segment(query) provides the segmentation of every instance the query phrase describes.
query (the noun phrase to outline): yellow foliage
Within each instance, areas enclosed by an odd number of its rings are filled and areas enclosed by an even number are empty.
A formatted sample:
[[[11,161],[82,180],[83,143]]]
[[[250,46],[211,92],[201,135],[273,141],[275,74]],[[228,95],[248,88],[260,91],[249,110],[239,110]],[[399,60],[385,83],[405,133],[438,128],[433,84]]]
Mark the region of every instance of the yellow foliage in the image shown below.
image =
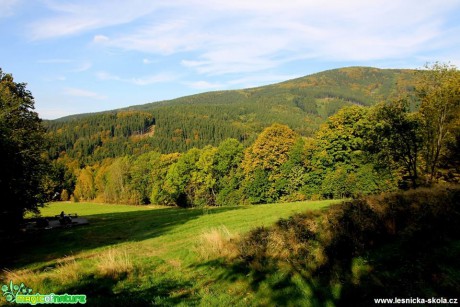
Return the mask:
[[[261,133],[252,146],[247,149],[245,153],[245,157],[242,164],[245,173],[249,173],[257,168],[271,171],[277,169],[289,159],[288,154],[298,137],[298,135],[286,125],[274,124],[267,128]]]

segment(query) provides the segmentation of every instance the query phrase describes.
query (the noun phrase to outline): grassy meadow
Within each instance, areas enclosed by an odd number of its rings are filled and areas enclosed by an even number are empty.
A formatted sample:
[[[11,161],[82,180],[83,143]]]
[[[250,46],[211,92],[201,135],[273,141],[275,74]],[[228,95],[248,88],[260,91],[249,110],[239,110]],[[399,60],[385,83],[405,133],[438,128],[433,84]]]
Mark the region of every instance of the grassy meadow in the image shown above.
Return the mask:
[[[90,203],[51,203],[40,210],[43,217],[56,215],[63,211],[87,218],[91,224],[84,226],[77,226],[67,229],[56,229],[25,233],[17,242],[10,242],[10,252],[2,257],[2,281],[23,282],[35,292],[50,293],[86,294],[90,305],[214,305],[257,305],[263,297],[263,282],[260,289],[251,288],[245,276],[228,270],[222,264],[225,256],[234,253],[225,243],[256,227],[262,226],[269,227],[281,218],[286,218],[296,213],[325,208],[339,201],[312,201],[304,202],[249,206],[185,209],[171,207],[114,205]]]

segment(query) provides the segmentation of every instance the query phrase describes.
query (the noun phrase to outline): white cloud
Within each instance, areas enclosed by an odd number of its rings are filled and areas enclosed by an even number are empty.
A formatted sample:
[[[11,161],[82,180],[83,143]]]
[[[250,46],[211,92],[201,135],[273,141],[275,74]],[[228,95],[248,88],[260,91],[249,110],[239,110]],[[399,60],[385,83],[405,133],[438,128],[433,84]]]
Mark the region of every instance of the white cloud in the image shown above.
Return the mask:
[[[82,97],[100,100],[104,100],[107,99],[107,96],[103,95],[90,91],[82,89],[69,87],[64,89],[63,93],[70,96]]]
[[[166,20],[161,23],[156,22],[138,27],[133,33],[123,33],[113,36],[105,45],[126,50],[133,50],[148,53],[154,53],[164,55],[169,55],[174,53],[195,50],[202,44],[211,38],[204,32],[197,31],[191,24],[192,21],[185,18],[180,18],[176,20]]]
[[[101,80],[121,80],[120,77],[117,76],[104,71],[100,71],[96,73],[96,77],[100,79]]]
[[[151,60],[147,58],[144,58],[142,61],[142,63],[147,65],[150,64],[157,62],[158,61]]]
[[[96,73],[96,77],[102,80],[112,80],[124,82],[142,86],[160,83],[169,82],[177,79],[178,77],[177,75],[170,73],[162,73],[140,77],[127,78],[123,78],[119,76],[108,73],[108,72],[101,71]]]
[[[79,66],[73,70],[73,72],[83,72],[88,70],[92,67],[92,63],[87,61],[86,61],[82,63]]]
[[[103,43],[109,41],[109,38],[107,36],[103,35],[95,35],[93,38],[93,42],[98,43]]]
[[[437,50],[449,48],[458,48],[458,39],[451,41],[459,32],[451,33],[446,26],[447,15],[460,8],[460,2],[453,0],[425,0],[388,1],[384,0],[352,0],[348,1],[338,0],[323,1],[303,0],[251,0],[217,1],[179,0],[147,2],[139,0],[131,1],[80,1],[71,3],[53,0],[46,2],[55,15],[33,22],[30,30],[34,39],[41,39],[79,34],[104,28],[109,35],[93,34],[93,42],[107,47],[162,56],[181,54],[183,67],[198,74],[213,75],[244,73],[259,73],[297,60],[374,61],[415,57]],[[148,84],[149,79],[132,79],[131,83]],[[143,64],[149,64],[151,59],[145,58]],[[117,26],[129,23],[127,28]]]
[[[32,39],[36,40],[67,36],[111,26],[130,23],[138,18],[148,15],[157,9],[163,6],[160,2],[147,2],[140,0],[122,1],[124,0],[102,0],[96,1],[88,0],[84,0],[76,2],[66,2],[58,0],[50,0],[45,2],[49,10],[55,14],[51,17],[38,20],[32,23],[29,28],[30,34]]]
[[[14,14],[14,10],[17,5],[22,1],[20,0],[0,0],[0,8],[1,6],[0,14],[0,18],[4,17],[8,17]]]
[[[155,21],[129,31],[120,33],[108,42],[109,46],[123,49],[163,55],[193,51],[184,55],[183,66],[202,74],[213,75],[263,71],[299,59],[322,59],[342,61],[368,61],[409,56],[435,48],[443,48],[446,42],[439,39],[444,31],[442,15],[450,9],[459,6],[453,1],[447,1],[441,5],[436,1],[421,1],[390,2],[381,0],[373,1],[289,1],[281,3],[277,0],[265,1],[240,1],[216,1],[205,4],[195,1],[184,2],[182,9],[177,5],[173,14],[162,16],[153,15]]]

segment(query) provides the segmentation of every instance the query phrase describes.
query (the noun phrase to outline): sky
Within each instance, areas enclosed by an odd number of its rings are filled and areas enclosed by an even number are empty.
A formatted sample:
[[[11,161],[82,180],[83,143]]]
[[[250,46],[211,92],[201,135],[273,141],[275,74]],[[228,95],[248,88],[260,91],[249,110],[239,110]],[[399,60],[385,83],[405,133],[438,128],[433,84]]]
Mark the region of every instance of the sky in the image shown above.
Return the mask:
[[[208,91],[246,88],[275,83],[330,69],[352,66],[371,66],[381,68],[421,68],[427,63],[438,61],[460,66],[460,0],[346,0],[198,0],[74,0],[0,0],[0,67],[4,73],[11,73],[16,82],[25,82],[35,98],[35,108],[41,118],[53,119],[72,114],[102,111],[175,98]]]

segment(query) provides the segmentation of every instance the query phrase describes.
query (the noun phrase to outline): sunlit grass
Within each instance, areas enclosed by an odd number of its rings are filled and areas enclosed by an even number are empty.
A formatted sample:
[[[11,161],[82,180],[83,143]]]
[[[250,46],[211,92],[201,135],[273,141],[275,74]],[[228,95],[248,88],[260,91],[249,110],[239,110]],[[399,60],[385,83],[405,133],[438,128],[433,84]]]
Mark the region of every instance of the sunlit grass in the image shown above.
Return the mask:
[[[66,213],[72,214],[76,213],[81,216],[90,215],[110,213],[125,212],[129,212],[145,210],[150,210],[165,207],[152,205],[146,206],[139,206],[116,204],[93,203],[83,202],[76,203],[70,202],[55,202],[47,204],[42,208],[40,208],[40,216],[45,217],[52,217],[59,214],[63,211]],[[29,213],[26,217],[31,217],[34,215]]]
[[[29,282],[35,291],[51,291],[58,293],[72,289],[83,294],[90,289],[99,289],[89,291],[93,300],[100,301],[109,293],[121,293],[128,298],[132,292],[140,293],[137,299],[139,304],[187,304],[200,300],[204,303],[212,304],[241,301],[253,295],[244,280],[230,282],[218,279],[224,269],[212,261],[222,261],[223,257],[231,255],[232,251],[228,246],[224,247],[224,243],[258,226],[270,226],[280,218],[285,218],[299,212],[324,208],[339,201],[315,201],[251,206],[183,209],[174,207],[113,205],[92,203],[53,203],[41,209],[41,216],[54,216],[63,211],[67,213],[75,213],[90,220],[88,225],[65,229],[55,229],[35,233],[27,242],[27,249],[20,253],[8,267],[9,271],[2,274],[2,282],[11,277],[16,282]],[[222,289],[223,293],[215,293],[216,289]],[[118,302],[124,302],[118,297]]]
[[[238,251],[235,244],[231,244],[240,236],[232,234],[225,226],[219,226],[221,227],[211,229],[202,233],[199,238],[197,243],[196,250],[201,259],[208,260],[213,258],[220,257],[232,258],[236,256]]]
[[[98,257],[98,261],[97,268],[99,273],[104,277],[109,277],[115,279],[120,278],[122,275],[130,273],[134,267],[130,256],[126,250],[110,248],[108,250],[101,253]]]

